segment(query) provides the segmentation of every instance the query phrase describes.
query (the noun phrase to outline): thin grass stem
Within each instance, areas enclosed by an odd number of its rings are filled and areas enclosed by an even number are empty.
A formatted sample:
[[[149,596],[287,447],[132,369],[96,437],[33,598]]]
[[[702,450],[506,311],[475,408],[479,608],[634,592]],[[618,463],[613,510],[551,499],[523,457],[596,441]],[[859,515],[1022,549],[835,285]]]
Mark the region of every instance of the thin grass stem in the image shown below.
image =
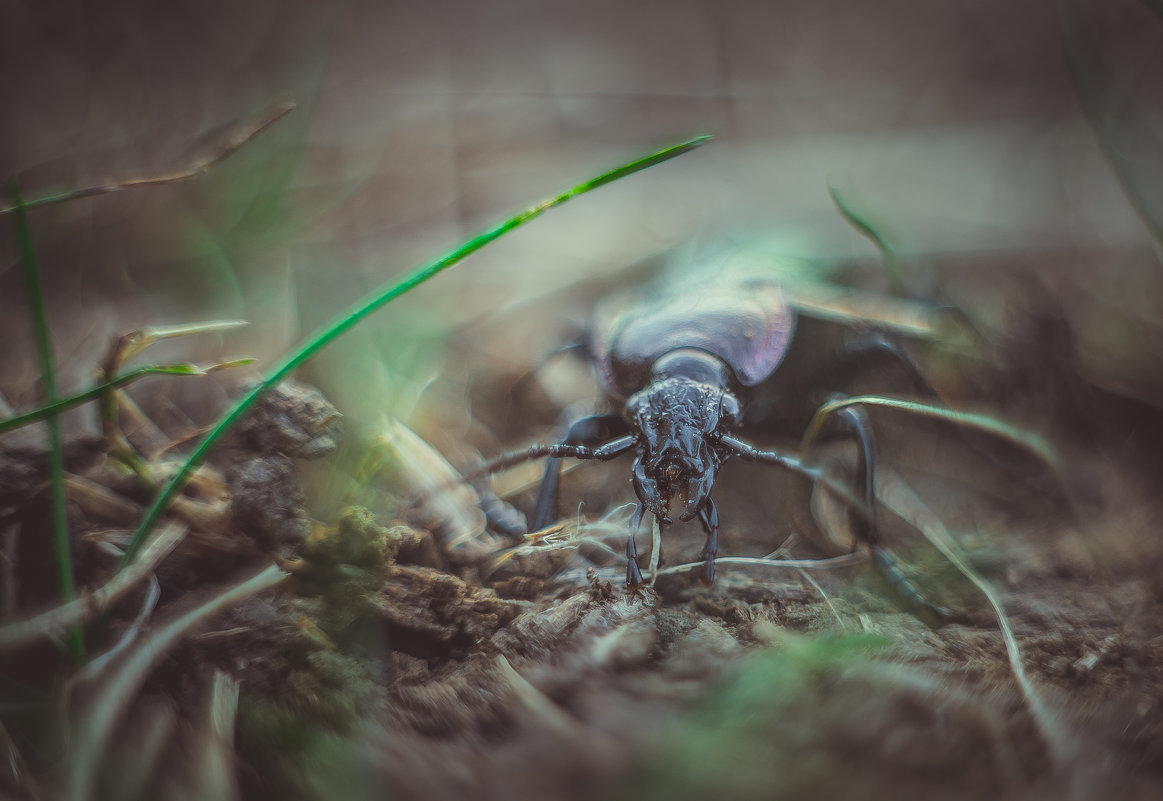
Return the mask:
[[[48,406],[56,401],[56,375],[52,341],[45,308],[39,273],[23,203],[18,184],[14,179],[9,185],[15,216],[16,235],[33,319],[34,335],[40,366],[43,393]],[[49,447],[50,503],[54,546],[58,581],[65,604],[74,602],[76,595],[72,566],[64,484],[63,445],[59,418],[54,412],[47,419]],[[70,654],[78,662],[83,659],[84,651],[80,628],[72,625],[68,630],[67,641]]]

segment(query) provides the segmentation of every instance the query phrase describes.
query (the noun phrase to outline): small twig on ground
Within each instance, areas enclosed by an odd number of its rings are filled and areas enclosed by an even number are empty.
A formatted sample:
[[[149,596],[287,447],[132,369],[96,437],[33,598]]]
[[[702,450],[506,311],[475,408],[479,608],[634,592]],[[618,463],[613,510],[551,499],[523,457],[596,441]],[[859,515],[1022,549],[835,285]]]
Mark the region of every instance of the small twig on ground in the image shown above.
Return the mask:
[[[211,616],[251,596],[272,589],[290,575],[272,565],[238,583],[216,591],[203,602],[183,612],[177,612],[166,622],[160,623],[147,638],[138,642],[108,674],[107,681],[88,708],[73,716],[77,723],[71,760],[67,797],[73,801],[83,801],[92,797],[101,760],[105,753],[113,727],[153,668],[189,630]]]

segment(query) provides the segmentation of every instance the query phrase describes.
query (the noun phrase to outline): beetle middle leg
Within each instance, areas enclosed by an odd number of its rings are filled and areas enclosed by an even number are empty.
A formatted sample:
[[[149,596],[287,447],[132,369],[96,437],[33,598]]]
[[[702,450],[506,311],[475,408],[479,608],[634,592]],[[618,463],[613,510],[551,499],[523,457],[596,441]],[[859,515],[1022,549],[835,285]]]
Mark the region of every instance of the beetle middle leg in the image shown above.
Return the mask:
[[[714,583],[715,575],[715,560],[718,549],[718,540],[719,518],[717,510],[712,500],[708,498],[706,502],[700,509],[698,515],[699,520],[702,525],[707,537],[701,556],[704,561],[704,567],[702,580],[708,586]]]

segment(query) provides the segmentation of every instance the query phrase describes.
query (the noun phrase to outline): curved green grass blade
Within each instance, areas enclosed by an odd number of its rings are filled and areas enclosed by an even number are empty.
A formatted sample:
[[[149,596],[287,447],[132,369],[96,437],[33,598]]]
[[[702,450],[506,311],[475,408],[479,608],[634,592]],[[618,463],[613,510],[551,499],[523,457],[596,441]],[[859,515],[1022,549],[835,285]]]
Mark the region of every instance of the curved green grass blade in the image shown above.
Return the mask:
[[[39,420],[46,419],[75,406],[97,399],[109,392],[118,389],[150,375],[201,376],[215,371],[254,363],[254,358],[243,358],[227,362],[204,365],[190,364],[152,365],[140,367],[118,376],[113,380],[97,385],[33,410],[0,420],[0,433],[17,428]]]
[[[151,504],[127,546],[121,563],[123,567],[134,559],[148,534],[197,465],[203,461],[211,447],[236,423],[255,401],[294,370],[348,330],[380,308],[497,239],[572,198],[693,150],[710,140],[710,136],[699,136],[632,161],[575,186],[556,196],[534,205],[474,237],[448,253],[418,268],[399,281],[378,289],[311,336],[298,349],[288,356],[257,386],[241,398],[200,443]]]
[[[827,186],[829,193],[834,205],[845,221],[857,231],[871,241],[877,248],[886,262],[893,257],[893,252],[885,240],[872,224],[859,215],[851,208],[835,186],[829,182]]]
[[[835,186],[830,181],[827,186],[831,198],[835,207],[846,222],[875,245],[880,254],[891,284],[894,289],[901,289],[903,281],[898,257],[893,249],[873,224],[853,210]]]

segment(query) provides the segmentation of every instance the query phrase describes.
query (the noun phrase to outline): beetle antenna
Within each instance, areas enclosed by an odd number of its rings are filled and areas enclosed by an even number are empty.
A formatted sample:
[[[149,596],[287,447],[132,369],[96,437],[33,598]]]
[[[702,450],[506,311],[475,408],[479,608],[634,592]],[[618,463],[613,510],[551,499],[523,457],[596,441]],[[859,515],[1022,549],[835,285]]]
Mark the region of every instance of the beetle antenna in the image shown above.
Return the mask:
[[[464,481],[469,482],[512,467],[523,462],[546,457],[606,461],[617,457],[629,450],[636,444],[634,435],[625,435],[596,448],[582,445],[558,444],[535,444],[525,448],[506,453],[485,462],[481,465],[463,476]]]

